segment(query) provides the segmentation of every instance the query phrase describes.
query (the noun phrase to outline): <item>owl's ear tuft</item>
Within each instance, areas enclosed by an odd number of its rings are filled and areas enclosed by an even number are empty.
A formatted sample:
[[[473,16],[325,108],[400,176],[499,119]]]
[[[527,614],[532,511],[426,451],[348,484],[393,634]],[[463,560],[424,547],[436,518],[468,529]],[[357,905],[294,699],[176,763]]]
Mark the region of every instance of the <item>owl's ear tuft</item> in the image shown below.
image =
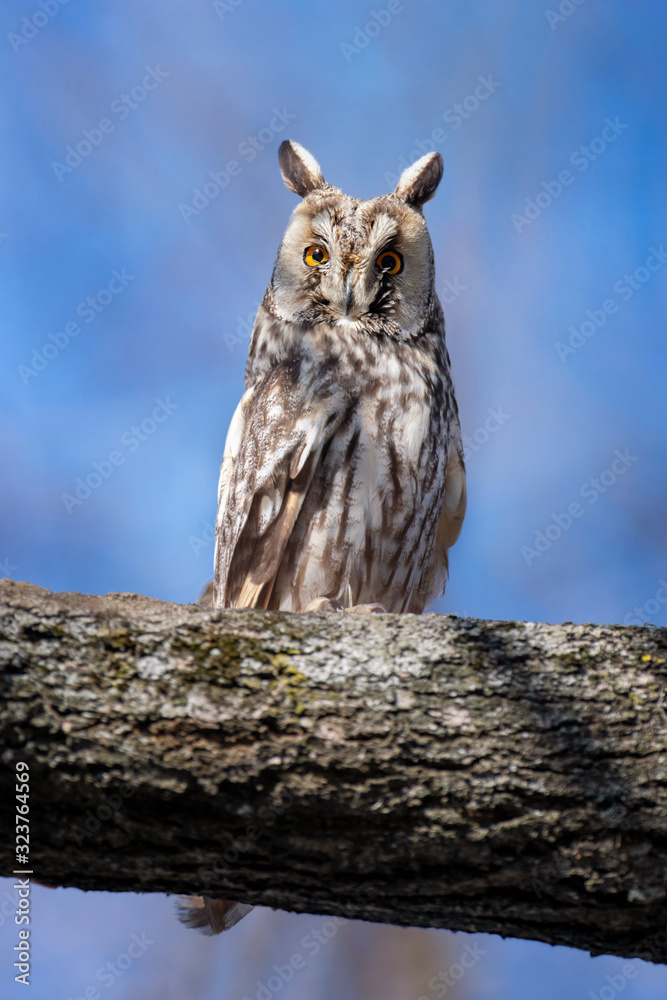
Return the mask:
[[[413,207],[418,208],[433,197],[443,174],[444,167],[442,155],[438,152],[431,152],[422,157],[409,167],[404,170],[394,191],[395,195]]]
[[[279,147],[279,163],[282,176],[287,188],[303,197],[325,184],[319,164],[309,152],[299,144],[291,140],[284,140]]]

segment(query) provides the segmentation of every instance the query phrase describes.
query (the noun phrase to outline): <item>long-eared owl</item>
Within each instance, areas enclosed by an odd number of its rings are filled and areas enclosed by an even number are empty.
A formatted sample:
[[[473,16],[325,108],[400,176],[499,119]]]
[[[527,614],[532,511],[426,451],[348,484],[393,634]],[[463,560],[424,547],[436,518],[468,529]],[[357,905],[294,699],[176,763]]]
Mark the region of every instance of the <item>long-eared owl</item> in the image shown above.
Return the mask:
[[[433,250],[421,206],[434,195],[444,170],[441,155],[430,152],[404,171],[394,192],[369,200],[354,199],[324,181],[318,162],[296,142],[284,141],[278,155],[285,185],[301,197],[279,246],[271,279],[255,320],[245,372],[246,389],[229,427],[219,483],[213,606],[223,608],[420,612],[444,591],[448,572],[448,550],[459,535],[466,506],[466,483],[458,412],[450,371],[442,309],[435,290]],[[215,932],[232,925],[250,908],[243,904],[195,897],[186,905],[185,922]]]
[[[421,205],[433,196],[442,174],[442,157],[429,153],[404,172],[394,192],[368,201],[351,198],[325,182],[315,159],[298,144],[286,140],[280,147],[280,166],[286,185],[302,197],[280,243],[271,279],[255,320],[246,367],[246,391],[230,424],[220,476],[216,533],[214,607],[253,607],[298,611],[338,602],[346,608],[378,604],[390,612],[420,612],[445,590],[449,548],[459,535],[465,509],[465,478],[459,421],[446,346],[443,313],[435,291],[433,252]]]

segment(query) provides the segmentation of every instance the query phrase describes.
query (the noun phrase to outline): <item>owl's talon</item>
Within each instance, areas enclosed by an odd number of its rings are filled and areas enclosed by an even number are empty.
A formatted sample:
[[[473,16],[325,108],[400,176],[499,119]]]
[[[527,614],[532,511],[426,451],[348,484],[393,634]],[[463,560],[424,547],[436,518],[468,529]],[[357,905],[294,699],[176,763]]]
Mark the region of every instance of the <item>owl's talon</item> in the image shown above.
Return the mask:
[[[382,604],[376,603],[369,604],[361,604],[344,609],[348,612],[351,612],[360,614],[387,613],[387,609]]]
[[[341,612],[345,610],[344,605],[338,600],[323,597],[314,600],[309,603],[304,610],[307,612]]]

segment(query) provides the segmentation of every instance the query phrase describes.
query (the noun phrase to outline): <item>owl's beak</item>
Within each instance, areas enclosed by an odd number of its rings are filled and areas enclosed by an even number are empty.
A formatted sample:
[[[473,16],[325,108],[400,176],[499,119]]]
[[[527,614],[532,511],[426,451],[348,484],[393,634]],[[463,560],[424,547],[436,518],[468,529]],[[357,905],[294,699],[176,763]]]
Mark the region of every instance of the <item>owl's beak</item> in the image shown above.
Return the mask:
[[[353,287],[354,273],[351,267],[346,276],[344,305],[345,309],[345,315],[348,316],[352,313],[355,307],[354,289]]]

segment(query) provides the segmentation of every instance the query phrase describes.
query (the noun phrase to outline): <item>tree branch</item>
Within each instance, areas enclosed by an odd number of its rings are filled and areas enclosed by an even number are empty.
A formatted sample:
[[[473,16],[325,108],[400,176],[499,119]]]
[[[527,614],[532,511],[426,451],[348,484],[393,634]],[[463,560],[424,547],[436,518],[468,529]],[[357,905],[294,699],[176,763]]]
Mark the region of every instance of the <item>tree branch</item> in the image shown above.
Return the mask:
[[[655,961],[667,961],[667,716],[663,706],[667,653],[665,629],[493,622],[436,615],[303,615],[238,611],[210,612],[133,595],[88,596],[50,593],[30,584],[0,583],[1,872],[15,871],[14,764],[20,759],[30,764],[30,860],[36,879],[85,889],[150,891],[221,895],[258,904],[400,924],[491,932]]]

